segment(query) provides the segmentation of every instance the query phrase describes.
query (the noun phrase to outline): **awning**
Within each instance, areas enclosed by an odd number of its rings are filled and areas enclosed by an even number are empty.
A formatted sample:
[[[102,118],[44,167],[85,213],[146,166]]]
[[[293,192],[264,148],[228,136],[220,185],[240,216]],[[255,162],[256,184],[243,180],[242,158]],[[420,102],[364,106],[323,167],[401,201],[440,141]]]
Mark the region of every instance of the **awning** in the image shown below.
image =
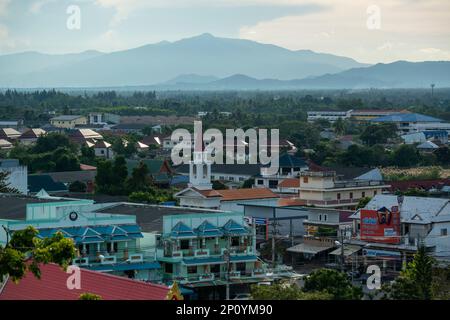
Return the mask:
[[[291,247],[287,249],[288,252],[299,253],[316,254],[330,249],[334,247],[315,246],[308,244],[303,243],[295,246]]]
[[[359,246],[349,245],[344,245],[344,256],[349,256],[359,251],[363,247]],[[329,253],[330,255],[334,255],[338,256],[342,254],[341,249],[342,248],[339,248]]]

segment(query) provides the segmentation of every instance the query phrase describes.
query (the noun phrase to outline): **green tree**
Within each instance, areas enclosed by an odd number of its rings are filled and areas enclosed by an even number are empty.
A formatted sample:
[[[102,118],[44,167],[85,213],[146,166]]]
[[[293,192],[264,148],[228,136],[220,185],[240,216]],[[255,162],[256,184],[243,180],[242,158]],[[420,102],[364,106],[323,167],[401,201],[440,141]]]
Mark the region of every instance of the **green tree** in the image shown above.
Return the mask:
[[[410,145],[402,145],[397,148],[394,151],[392,155],[392,164],[401,167],[410,167],[414,165],[417,165],[420,159],[418,152],[414,146]]]
[[[151,182],[149,176],[149,171],[148,167],[144,162],[140,161],[138,165],[134,168],[133,169],[131,175],[128,179],[126,185],[127,183],[127,190],[130,192],[145,191],[151,184]]]
[[[325,292],[305,292],[300,289],[296,284],[292,284],[286,282],[276,283],[270,285],[251,285],[251,296],[253,300],[331,300],[333,296]]]
[[[128,176],[128,171],[125,158],[122,156],[117,156],[114,161],[112,168],[112,178],[111,176],[112,183],[110,187],[110,192],[113,194],[121,195],[126,193],[126,188],[125,183]]]
[[[83,144],[80,149],[81,156],[80,157],[80,162],[84,164],[94,165],[95,163],[95,152],[94,148],[91,148],[89,147],[85,144]]]
[[[68,189],[69,189],[70,192],[79,192],[83,193],[86,192],[87,186],[84,182],[79,181],[75,181],[70,184]]]
[[[333,124],[333,126],[334,130],[337,135],[343,135],[345,133],[346,129],[346,124],[342,118],[338,118]]]
[[[310,274],[305,281],[305,284],[303,290],[306,292],[326,292],[332,295],[334,300],[360,300],[362,297],[362,292],[361,288],[353,286],[345,273],[340,272],[336,270],[328,269],[319,269]]]
[[[252,178],[245,180],[242,186],[242,188],[252,188],[255,182],[256,181]]]
[[[103,300],[101,296],[99,295],[94,294],[90,293],[83,293],[79,295],[79,300]]]
[[[380,125],[371,125],[367,126],[361,134],[360,139],[366,144],[370,146],[377,144],[382,144],[386,143],[389,138],[395,138],[397,129],[395,125],[389,124],[382,124]]]
[[[37,139],[36,143],[33,148],[33,153],[39,153],[52,152],[58,148],[62,147],[63,148],[68,148],[75,151],[76,147],[72,144],[71,144],[67,136],[68,135],[57,133],[50,133],[46,135],[41,136]]]
[[[113,177],[112,162],[107,160],[100,160],[97,164],[97,173],[95,179],[96,192],[108,194],[110,193],[110,186],[112,185],[113,181]]]
[[[11,187],[9,182],[7,181],[10,175],[10,173],[6,171],[0,171],[0,193],[18,193],[19,191],[15,188]]]
[[[449,148],[446,146],[439,148],[432,153],[436,156],[436,161],[441,165],[450,165],[450,148]]]
[[[400,274],[400,275],[391,285],[384,286],[383,290],[386,298],[396,300],[428,300],[432,299],[433,285],[433,267],[435,263],[435,259],[427,254],[425,246],[421,245],[415,255],[413,261],[409,262],[404,270]]]
[[[364,208],[370,201],[371,199],[371,197],[363,197],[365,198],[361,198],[358,203],[357,208],[358,209]]]
[[[42,264],[55,263],[64,268],[68,266],[75,255],[75,247],[72,239],[66,239],[60,231],[49,238],[41,239],[37,237],[38,231],[34,228],[30,226],[23,230],[13,232],[10,240],[5,247],[0,246],[0,279],[4,276],[9,275],[13,281],[20,281],[27,271],[31,271],[39,280],[41,275],[39,265]]]

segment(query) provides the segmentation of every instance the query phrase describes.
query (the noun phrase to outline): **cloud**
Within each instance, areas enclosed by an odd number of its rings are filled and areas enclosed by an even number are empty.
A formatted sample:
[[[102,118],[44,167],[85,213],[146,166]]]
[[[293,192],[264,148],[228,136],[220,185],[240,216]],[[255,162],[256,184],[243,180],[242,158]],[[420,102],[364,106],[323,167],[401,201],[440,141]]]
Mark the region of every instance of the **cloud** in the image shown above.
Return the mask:
[[[95,4],[100,7],[114,9],[115,13],[111,23],[114,27],[121,22],[129,18],[132,14],[141,10],[145,10],[155,8],[165,8],[169,9],[174,8],[189,8],[194,7],[203,8],[220,7],[239,7],[262,6],[302,6],[310,4],[314,5],[314,4],[323,2],[325,0],[243,0],[171,0],[94,0]]]
[[[31,13],[36,14],[40,13],[42,8],[47,5],[52,3],[56,1],[57,0],[37,0],[39,1],[34,1],[31,5],[29,9]]]
[[[12,1],[9,0],[0,0],[0,16],[2,16],[6,15],[9,3]]]
[[[424,60],[431,55],[419,49],[424,48],[440,48],[445,51],[450,50],[450,1],[430,0],[426,1],[408,0],[376,0],[377,5],[380,10],[380,29],[368,29],[368,19],[375,17],[373,12],[368,13],[367,8],[374,3],[368,0],[357,1],[343,0],[317,0],[313,2],[321,5],[325,8],[319,12],[309,12],[302,15],[292,15],[260,22],[255,25],[245,26],[240,29],[240,37],[261,42],[272,43],[292,49],[309,49],[321,52],[329,52],[352,57],[363,62],[388,62],[401,59]]]

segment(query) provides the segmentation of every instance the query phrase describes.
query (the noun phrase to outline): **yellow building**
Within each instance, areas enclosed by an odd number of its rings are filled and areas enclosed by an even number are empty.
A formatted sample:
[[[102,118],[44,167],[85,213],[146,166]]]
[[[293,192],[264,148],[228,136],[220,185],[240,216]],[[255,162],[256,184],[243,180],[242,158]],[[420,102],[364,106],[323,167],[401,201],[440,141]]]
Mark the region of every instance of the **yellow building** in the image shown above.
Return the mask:
[[[299,199],[307,205],[326,208],[355,209],[360,199],[367,197],[372,197],[378,194],[381,194],[383,189],[390,187],[381,181],[371,180],[359,180],[341,181],[337,180],[336,171],[303,171],[300,175]]]
[[[51,119],[50,122],[54,127],[62,128],[67,129],[72,129],[76,127],[74,126],[81,125],[86,125],[87,123],[87,119],[85,116],[77,115],[63,115]]]

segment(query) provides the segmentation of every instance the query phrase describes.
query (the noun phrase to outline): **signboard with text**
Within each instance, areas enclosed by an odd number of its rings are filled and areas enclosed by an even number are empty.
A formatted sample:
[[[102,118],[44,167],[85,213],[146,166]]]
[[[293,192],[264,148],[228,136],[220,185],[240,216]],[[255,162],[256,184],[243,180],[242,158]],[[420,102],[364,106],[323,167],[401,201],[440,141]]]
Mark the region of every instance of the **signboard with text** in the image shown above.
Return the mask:
[[[400,242],[400,212],[398,211],[398,207],[392,207],[390,210],[384,207],[378,210],[373,210],[361,209],[360,214],[360,239],[366,241],[371,242],[375,242],[397,244]]]

